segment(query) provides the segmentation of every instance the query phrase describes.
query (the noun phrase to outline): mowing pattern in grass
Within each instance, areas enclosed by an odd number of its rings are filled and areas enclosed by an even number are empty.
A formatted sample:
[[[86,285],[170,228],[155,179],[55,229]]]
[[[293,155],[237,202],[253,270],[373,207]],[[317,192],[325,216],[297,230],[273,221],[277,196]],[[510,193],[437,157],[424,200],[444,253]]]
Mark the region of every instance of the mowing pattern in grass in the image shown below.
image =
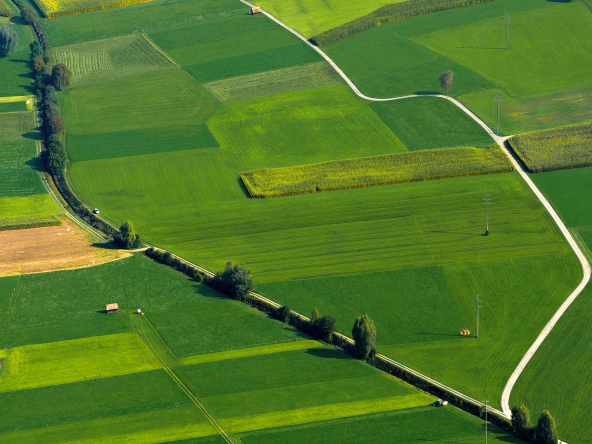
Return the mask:
[[[271,71],[212,82],[204,85],[222,101],[243,100],[261,96],[277,94],[332,85],[337,83],[341,83],[341,79],[332,67],[327,62],[317,62],[311,64]]]
[[[21,141],[9,142],[0,142],[0,176],[3,178],[0,186],[0,197],[25,196],[44,193],[45,191],[36,169],[38,161],[36,157],[36,148],[35,141],[21,139]],[[2,118],[2,114],[0,114],[0,122]]]
[[[17,32],[19,38],[19,42],[14,52],[8,56],[0,58],[0,96],[6,96],[27,95],[32,93],[29,59],[30,50],[29,49],[29,43],[33,41],[34,36],[30,27],[25,25],[16,24],[9,22],[1,26],[8,26]]]
[[[112,80],[116,78],[130,76],[163,70],[176,68],[178,65],[152,42],[145,34],[134,34],[126,36],[56,48],[52,50],[53,63],[64,63],[72,72],[71,85],[73,86],[105,80]]]
[[[182,70],[169,70],[82,86],[68,90],[62,97],[63,111],[66,121],[66,135],[68,154],[72,161],[108,158],[203,147],[214,147],[218,144],[204,123],[220,103],[208,91]],[[96,118],[98,112],[102,119]],[[111,97],[107,102],[104,97]]]
[[[43,14],[48,18],[71,14],[75,14],[127,5],[141,2],[149,0],[33,0],[36,5]]]
[[[19,112],[0,113],[0,142],[15,141],[23,140],[22,135],[30,133],[34,130],[35,126],[33,113],[29,111],[23,111]]]
[[[241,178],[251,197],[260,198],[277,197],[354,188],[465,176],[506,172],[514,170],[510,161],[496,144],[486,149],[474,148],[457,148],[445,150],[431,150],[328,162],[323,163],[282,168],[253,170],[241,174]]]
[[[511,138],[509,143],[530,172],[542,172],[562,169],[592,166],[592,123],[574,125],[533,133],[522,134]]]
[[[370,106],[401,140],[409,150],[420,150],[463,146],[486,147],[491,144],[491,137],[473,120],[451,102],[437,98],[430,97],[414,98],[414,99],[372,103]]]

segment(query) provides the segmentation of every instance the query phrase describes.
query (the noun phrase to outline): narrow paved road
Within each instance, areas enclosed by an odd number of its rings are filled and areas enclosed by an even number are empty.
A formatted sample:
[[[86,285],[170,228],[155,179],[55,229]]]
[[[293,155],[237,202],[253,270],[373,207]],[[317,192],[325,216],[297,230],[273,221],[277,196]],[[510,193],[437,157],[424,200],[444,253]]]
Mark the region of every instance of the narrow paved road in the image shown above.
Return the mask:
[[[580,261],[583,271],[583,278],[581,282],[565,301],[544,328],[522,359],[512,374],[506,385],[502,395],[501,404],[504,415],[510,419],[511,415],[509,403],[511,392],[520,375],[534,354],[564,313],[590,281],[591,271],[589,263],[567,228],[551,205],[507,148],[504,142],[510,137],[499,137],[479,118],[461,103],[454,98],[439,94],[423,95],[411,95],[388,98],[378,98],[370,97],[362,93],[348,77],[324,51],[312,44],[303,36],[265,11],[261,11],[263,14],[302,40],[328,62],[350,87],[356,95],[366,100],[378,102],[399,100],[417,97],[435,97],[447,100],[453,103],[467,114],[485,130],[506,154],[516,169],[547,210],[559,228]],[[240,1],[252,8],[254,5],[245,0]]]

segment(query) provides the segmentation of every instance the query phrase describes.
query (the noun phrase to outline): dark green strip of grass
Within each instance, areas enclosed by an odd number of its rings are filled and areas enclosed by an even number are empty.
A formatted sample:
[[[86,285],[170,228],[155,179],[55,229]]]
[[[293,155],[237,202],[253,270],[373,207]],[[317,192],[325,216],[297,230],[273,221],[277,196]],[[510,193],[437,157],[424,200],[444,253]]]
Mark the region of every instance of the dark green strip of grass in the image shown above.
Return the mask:
[[[21,101],[17,102],[12,102],[0,103],[0,113],[6,112],[25,111],[27,110],[26,103],[27,102]]]

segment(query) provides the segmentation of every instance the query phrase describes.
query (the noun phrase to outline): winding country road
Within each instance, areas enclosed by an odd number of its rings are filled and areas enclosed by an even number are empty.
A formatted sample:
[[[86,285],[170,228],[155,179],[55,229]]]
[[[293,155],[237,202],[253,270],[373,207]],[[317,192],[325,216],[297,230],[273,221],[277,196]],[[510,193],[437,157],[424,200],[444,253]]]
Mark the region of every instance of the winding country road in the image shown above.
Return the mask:
[[[483,121],[457,100],[451,97],[437,94],[423,95],[410,95],[388,98],[378,98],[370,97],[362,93],[348,77],[325,52],[310,42],[302,35],[262,9],[263,14],[296,36],[323,57],[344,80],[357,96],[366,100],[377,102],[400,100],[418,97],[434,97],[444,99],[453,103],[462,110],[483,128],[501,148],[508,157],[516,169],[549,213],[559,228],[580,261],[583,271],[583,278],[580,283],[564,302],[543,329],[526,353],[510,377],[502,394],[501,403],[504,416],[511,418],[511,413],[509,403],[511,392],[520,375],[536,351],[568,308],[587,285],[591,276],[591,268],[586,258],[569,231],[552,206],[530,178],[505,145],[505,141],[510,137],[498,137]],[[254,5],[245,0],[238,0],[252,8]],[[478,404],[482,404],[478,401],[474,400]]]

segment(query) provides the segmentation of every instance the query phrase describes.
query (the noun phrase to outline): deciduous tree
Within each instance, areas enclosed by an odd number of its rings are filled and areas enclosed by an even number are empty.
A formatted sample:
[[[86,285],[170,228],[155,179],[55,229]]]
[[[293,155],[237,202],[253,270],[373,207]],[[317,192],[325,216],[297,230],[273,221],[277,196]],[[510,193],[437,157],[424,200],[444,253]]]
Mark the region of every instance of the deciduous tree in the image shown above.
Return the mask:
[[[8,26],[2,26],[0,29],[0,57],[5,57],[13,53],[17,46],[19,41],[19,38],[17,33],[12,27]]]
[[[58,63],[53,67],[51,75],[51,79],[52,83],[57,90],[61,90],[66,87],[70,84],[70,80],[72,73],[64,64]]]
[[[533,426],[531,420],[529,411],[523,404],[518,407],[514,407],[511,409],[512,417],[511,415],[512,424],[517,433],[519,437],[526,440],[531,440],[533,431]]]
[[[440,83],[442,87],[445,91],[447,96],[449,92],[449,91],[453,86],[453,73],[451,70],[447,70],[440,74],[439,79]]]
[[[115,238],[116,243],[123,247],[127,249],[131,249],[139,247],[140,243],[140,237],[136,233],[134,229],[133,225],[131,221],[126,220],[121,224],[119,232],[119,236]]]
[[[545,410],[541,414],[538,420],[537,425],[535,429],[535,444],[557,444],[558,440],[558,435],[554,418],[551,416],[550,412]]]
[[[359,359],[367,359],[375,353],[376,328],[372,320],[366,315],[362,317],[358,317],[355,322],[352,331],[352,335],[355,342],[355,350],[356,354]]]

